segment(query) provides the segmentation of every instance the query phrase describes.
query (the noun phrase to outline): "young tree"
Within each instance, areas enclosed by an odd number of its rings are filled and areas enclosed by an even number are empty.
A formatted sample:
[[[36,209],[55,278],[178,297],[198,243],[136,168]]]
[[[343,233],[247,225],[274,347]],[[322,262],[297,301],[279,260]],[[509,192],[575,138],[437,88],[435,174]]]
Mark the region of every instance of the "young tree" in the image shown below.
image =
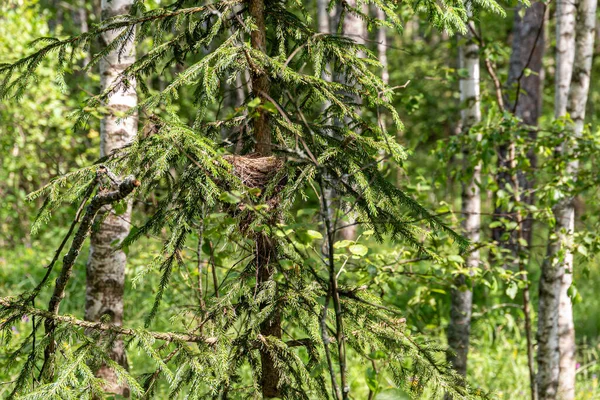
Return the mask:
[[[98,321],[107,319],[119,327],[123,323],[123,302],[126,262],[127,258],[125,252],[117,247],[127,236],[130,230],[132,207],[131,200],[122,205],[123,212],[117,212],[112,205],[108,205],[100,211],[91,234],[90,251],[87,263],[87,275],[85,317],[87,321]],[[108,52],[99,62],[102,92],[111,91],[105,102],[107,113],[101,121],[100,138],[100,157],[109,157],[116,151],[131,144],[135,137],[138,127],[136,83],[134,78],[119,82],[124,71],[135,62],[135,30],[125,28],[103,32],[101,36],[102,47],[108,48],[119,36],[127,35],[123,45]],[[124,385],[119,383],[115,371],[104,363],[96,372],[97,376],[105,380],[107,392],[127,396],[130,390]],[[107,20],[129,13],[133,4],[133,0],[102,1],[102,19]],[[126,368],[127,363],[123,341],[119,339],[114,341],[110,354],[111,359]]]
[[[201,6],[183,1],[148,11],[142,2],[134,2],[130,15],[121,15],[105,20],[87,34],[61,40],[43,39],[31,55],[11,64],[0,66],[2,99],[25,90],[42,59],[56,53],[60,67],[67,64],[69,52],[110,31],[115,38],[91,59],[88,69],[113,52],[122,53],[131,41],[153,40],[152,47],[127,67],[102,94],[92,98],[78,116],[80,124],[114,94],[137,83],[142,101],[123,116],[130,119],[138,109],[150,114],[141,133],[132,143],[113,151],[93,165],[59,177],[32,197],[47,196],[42,221],[63,202],[81,204],[75,220],[55,258],[74,232],[46,312],[31,305],[54,271],[52,262],[42,282],[30,293],[0,300],[0,330],[10,332],[10,323],[26,314],[44,321],[45,335],[34,329],[17,351],[25,360],[13,387],[13,395],[28,393],[33,397],[102,396],[105,382],[96,378],[89,367],[107,364],[136,397],[150,397],[162,381],[172,398],[184,391],[190,398],[256,396],[297,399],[320,398],[350,399],[352,387],[347,365],[375,359],[396,384],[420,397],[428,390],[468,399],[480,396],[442,359],[446,349],[408,330],[400,311],[383,306],[377,296],[345,275],[342,260],[352,258],[353,268],[367,269],[367,246],[337,241],[325,190],[332,190],[351,203],[363,228],[378,240],[406,241],[423,257],[436,257],[429,244],[441,232],[466,250],[467,242],[383,176],[377,162],[381,149],[396,163],[404,161],[405,151],[370,116],[377,107],[385,109],[399,128],[399,118],[390,103],[392,92],[370,68],[379,65],[374,56],[350,37],[318,34],[308,24],[308,11],[298,2],[267,0],[225,0]],[[161,235],[165,244],[144,272],[157,271],[162,275],[144,328],[123,327],[111,322],[90,322],[59,314],[77,258],[97,213],[105,206],[123,201],[134,191],[141,201],[158,196],[153,214],[120,244],[124,248],[153,235]],[[177,270],[185,270],[189,250],[186,244],[202,227],[202,254],[209,257],[213,272],[221,264],[228,272],[214,275],[212,292],[205,291],[204,303],[168,311],[160,308]],[[137,378],[109,357],[106,346],[120,339],[144,351],[157,367]],[[238,112],[219,119],[214,106],[223,97],[222,87],[248,71],[251,78],[251,94]],[[416,3],[436,27],[465,32],[461,8],[438,2]],[[196,115],[188,124],[171,107],[186,89],[193,93]],[[161,91],[148,89],[148,79],[177,64],[181,72]],[[242,133],[240,154],[229,154],[220,137],[223,127]],[[320,205],[312,222],[324,226],[324,238],[294,208],[302,201]],[[374,19],[371,24],[400,28],[393,2],[376,2],[386,15],[385,22]],[[344,82],[329,82],[320,76],[326,61],[345,77]],[[171,321],[173,332],[150,330],[158,314]],[[361,13],[342,1],[343,17]],[[46,379],[41,385],[29,379],[38,368]],[[321,240],[327,241],[327,257],[321,256]],[[212,241],[222,244],[215,253]],[[347,121],[342,126],[328,121]]]

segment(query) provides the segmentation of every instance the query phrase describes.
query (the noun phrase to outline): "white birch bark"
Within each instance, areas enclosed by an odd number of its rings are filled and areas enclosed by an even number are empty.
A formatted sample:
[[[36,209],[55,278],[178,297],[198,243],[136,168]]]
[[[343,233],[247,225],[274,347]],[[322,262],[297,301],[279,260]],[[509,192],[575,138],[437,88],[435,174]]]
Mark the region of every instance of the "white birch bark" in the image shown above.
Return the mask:
[[[322,33],[330,33],[330,15],[327,9],[329,2],[328,0],[317,0],[317,13],[318,31]]]
[[[382,65],[381,78],[385,85],[389,84],[389,74],[387,54],[387,49],[388,45],[387,40],[387,32],[385,27],[382,26],[378,28],[377,35],[377,45],[378,59]],[[384,11],[376,7],[376,18],[380,20],[384,21],[386,17]]]
[[[364,44],[366,38],[365,34],[366,30],[364,21],[353,13],[347,13],[342,22],[342,34],[350,38],[360,44]],[[355,225],[356,218],[354,212],[350,210],[351,206],[350,204],[342,204],[340,214],[345,215],[345,221],[341,221],[339,225],[346,226],[338,231],[341,239],[346,240],[354,240],[356,237],[356,229],[357,225]],[[347,2],[350,7],[357,8],[358,4],[357,0],[348,0]],[[366,5],[363,4],[362,11],[366,13],[368,11]],[[338,78],[343,82],[347,79],[344,75]],[[359,57],[365,56],[359,53]],[[358,102],[359,98],[354,100]]]
[[[575,51],[575,42],[576,8],[577,0],[557,0],[556,13],[556,58],[555,87],[555,105],[554,109],[556,118],[563,117],[567,110],[568,94],[571,81]]]
[[[450,321],[447,333],[449,345],[454,354],[449,357],[449,361],[453,364],[454,369],[462,375],[466,376],[469,346],[472,302],[472,293],[471,288],[460,288],[466,284],[466,277],[462,275],[455,279],[454,288],[451,292],[451,304]],[[481,120],[480,99],[480,80],[479,47],[469,30],[465,38],[467,43],[459,48],[459,67],[466,71],[466,76],[460,79],[461,118],[463,133],[467,134],[471,128]],[[480,241],[480,220],[481,206],[480,187],[481,163],[474,166],[472,175],[468,182],[463,182],[462,195],[462,211],[464,219],[462,225],[466,237],[474,244]],[[476,268],[480,262],[480,255],[478,249],[466,254],[465,262],[468,268]],[[465,158],[465,168],[468,168],[468,160]],[[469,22],[473,28],[473,23]]]
[[[126,213],[117,216],[113,209],[105,209],[100,218],[99,228],[92,233],[90,251],[87,266],[87,279],[85,319],[91,321],[97,321],[106,315],[114,324],[121,325],[123,318],[123,299],[126,259],[125,252],[115,249],[115,244],[123,240],[130,231],[131,203],[127,203]],[[132,142],[137,131],[138,121],[137,114],[122,119],[126,112],[137,105],[136,82],[129,82],[129,86],[125,88],[121,87],[114,91],[106,103],[108,113],[101,122],[101,156],[105,156],[118,149]],[[101,86],[103,91],[111,87],[125,69],[135,61],[135,48],[132,37],[125,45],[119,57],[119,49],[108,54],[100,63]],[[134,0],[102,0],[102,20],[128,13]],[[120,385],[113,370],[104,365],[97,372],[97,376],[106,380],[105,391],[129,397],[128,386]],[[110,356],[121,365],[128,366],[122,341],[116,341]],[[119,35],[120,31],[111,31],[102,34],[102,45],[108,45]]]
[[[387,32],[385,26],[380,26],[377,31],[377,49],[378,59],[381,64],[381,79],[385,85],[389,85],[389,74],[387,54]],[[387,122],[385,114],[380,110],[378,110],[378,122],[379,126],[382,131],[387,131]],[[379,20],[384,21],[386,18],[385,12],[376,6],[376,18]],[[385,150],[381,149],[379,153],[380,162],[379,166],[383,169],[385,165],[384,156],[385,158]]]
[[[570,285],[569,277],[565,277],[565,270],[572,268],[573,254],[565,247],[574,228],[574,210],[569,199],[565,199],[555,206],[553,211],[556,222],[552,237],[548,243],[547,255],[542,266],[539,288],[538,347],[538,392],[540,400],[558,398],[560,375],[560,325],[565,326],[572,324],[572,312],[570,300],[566,294],[567,287],[563,289],[566,284]],[[576,5],[572,0],[558,0],[556,12],[556,60],[555,83],[555,118],[563,117],[566,113],[574,61],[575,45],[575,31]],[[556,151],[563,152],[568,150],[562,146]],[[564,387],[559,390],[564,393]]]
[[[575,226],[575,209],[574,198],[570,197],[564,205],[564,212],[560,215],[564,216],[564,224],[563,228],[567,235],[564,239],[565,255],[563,262],[564,271],[560,285],[558,325],[559,361],[558,398],[562,400],[573,400],[575,396],[576,352],[575,332],[572,303],[567,291],[573,282],[574,257],[571,248],[572,236]],[[573,133],[577,138],[582,134],[589,89],[594,46],[595,33],[597,0],[579,0],[578,9],[574,65],[568,100],[567,110],[573,122]],[[568,164],[567,174],[575,177],[579,168],[579,160],[573,160]],[[565,153],[576,149],[563,149]]]

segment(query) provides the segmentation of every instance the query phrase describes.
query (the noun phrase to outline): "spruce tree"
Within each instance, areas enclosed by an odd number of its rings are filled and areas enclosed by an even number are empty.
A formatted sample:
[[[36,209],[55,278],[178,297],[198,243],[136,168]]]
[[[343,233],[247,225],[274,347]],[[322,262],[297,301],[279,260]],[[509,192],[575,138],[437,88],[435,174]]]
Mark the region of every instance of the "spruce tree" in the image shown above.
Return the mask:
[[[79,204],[75,220],[38,287],[17,297],[0,299],[0,328],[9,341],[11,323],[26,314],[34,317],[34,329],[13,356],[24,360],[22,371],[13,385],[12,397],[41,398],[102,397],[104,382],[92,373],[100,365],[108,365],[136,399],[151,397],[159,384],[168,385],[171,397],[210,398],[276,397],[294,399],[351,398],[347,365],[384,356],[384,367],[397,386],[418,397],[431,390],[458,398],[480,397],[446,361],[444,346],[410,332],[400,311],[383,306],[378,297],[341,275],[340,255],[349,244],[335,241],[338,224],[325,191],[332,190],[351,205],[357,221],[377,239],[409,242],[422,257],[436,258],[428,239],[440,234],[451,236],[462,251],[469,243],[400,189],[391,184],[378,168],[381,155],[400,165],[407,154],[390,133],[359,111],[383,109],[400,130],[401,123],[390,103],[393,92],[378,76],[379,63],[367,47],[339,34],[315,33],[312,17],[302,2],[267,0],[224,0],[204,5],[182,0],[161,8],[147,9],[142,1],[135,2],[129,14],[108,18],[82,35],[65,39],[39,38],[31,55],[1,68],[0,98],[20,97],[35,80],[36,68],[45,57],[54,56],[66,70],[75,52],[106,32],[119,32],[85,67],[90,70],[104,57],[133,43],[153,43],[101,94],[90,99],[77,115],[77,125],[88,123],[92,112],[115,93],[129,90],[135,82],[140,90],[140,104],[123,115],[148,115],[135,141],[101,158],[95,164],[59,177],[30,197],[47,198],[34,227],[49,221],[53,211],[65,204]],[[73,265],[100,209],[108,204],[123,207],[133,192],[139,201],[158,198],[154,213],[120,244],[125,249],[152,236],[167,232],[162,249],[144,272],[160,271],[161,279],[144,327],[117,326],[109,321],[90,322],[59,314],[59,305],[67,292]],[[209,258],[213,272],[219,259],[229,271],[204,292],[201,303],[169,315],[177,329],[168,332],[151,330],[156,316],[170,313],[160,306],[176,271],[185,269],[188,243],[202,238],[201,254]],[[341,2],[341,20],[350,15],[364,19],[370,27],[402,28],[392,1]],[[412,6],[438,28],[465,33],[465,11],[461,2],[419,1]],[[136,377],[111,359],[108,350],[116,340],[123,340],[128,350],[139,348],[156,364],[155,370]],[[215,110],[228,86],[249,73],[251,92],[243,105],[224,115]],[[294,207],[313,198],[320,209],[315,218],[325,234],[309,229]],[[193,90],[194,118],[188,121],[173,110],[183,92]],[[180,71],[162,91],[148,86],[149,79],[172,67]],[[54,289],[47,310],[35,306],[34,299],[50,285]],[[386,20],[369,17],[361,9],[368,2],[382,10]],[[328,72],[345,76],[343,83],[327,78]],[[59,255],[68,247],[59,272],[55,271]],[[497,8],[496,4],[483,1],[478,6]]]

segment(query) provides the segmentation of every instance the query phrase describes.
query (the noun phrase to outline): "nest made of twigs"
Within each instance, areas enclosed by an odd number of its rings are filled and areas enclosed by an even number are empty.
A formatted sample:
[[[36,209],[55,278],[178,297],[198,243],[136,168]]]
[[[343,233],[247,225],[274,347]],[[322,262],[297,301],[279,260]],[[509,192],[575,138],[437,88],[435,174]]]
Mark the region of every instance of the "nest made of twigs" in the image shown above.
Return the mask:
[[[268,207],[268,212],[273,221],[278,220],[280,216],[277,210],[280,200],[280,193],[284,186],[287,180],[287,176],[283,176],[280,173],[284,165],[283,160],[273,156],[263,157],[251,154],[242,156],[238,155],[227,155],[222,157],[233,166],[233,174],[239,178],[246,187],[260,189],[262,194],[268,188],[266,195],[262,199]],[[228,212],[234,216],[240,217],[240,228],[243,233],[248,233],[248,229],[256,216],[253,212],[247,212],[246,205],[242,203],[230,208]]]
[[[225,155],[223,158],[233,166],[235,175],[239,178],[244,185],[250,188],[255,188],[264,189],[272,180],[283,167],[283,160],[273,156],[263,157],[255,155],[247,155],[243,156],[237,155]]]

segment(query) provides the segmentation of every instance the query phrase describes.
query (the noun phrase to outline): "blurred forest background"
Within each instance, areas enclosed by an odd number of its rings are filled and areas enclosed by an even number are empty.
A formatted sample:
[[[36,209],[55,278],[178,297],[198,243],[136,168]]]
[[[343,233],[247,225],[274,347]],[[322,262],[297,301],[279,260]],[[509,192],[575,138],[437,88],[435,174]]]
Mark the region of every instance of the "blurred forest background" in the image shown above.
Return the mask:
[[[360,106],[362,120],[383,127],[409,154],[399,165],[382,156],[378,168],[383,176],[472,243],[470,249],[462,253],[449,233],[427,238],[428,255],[411,244],[382,239],[347,206],[341,218],[348,227],[336,239],[338,278],[351,287],[366,288],[382,307],[394,308],[410,334],[453,348],[458,356],[448,355],[459,374],[465,336],[468,350],[467,381],[494,399],[531,399],[532,381],[537,379],[537,398],[599,399],[600,349],[600,289],[598,172],[595,168],[599,154],[600,58],[593,57],[585,106],[585,124],[578,125],[568,80],[566,86],[567,112],[556,110],[561,86],[561,31],[556,26],[565,4],[553,2],[443,3],[437,20],[415,2],[393,4],[401,29],[374,23],[371,19],[390,20],[375,4],[350,2],[365,14],[358,17],[349,13],[339,29],[340,5],[319,0],[299,4],[312,30],[345,36],[362,44],[373,61],[366,67],[392,89],[390,102],[403,124],[395,126],[391,112],[370,105]],[[77,202],[54,209],[51,220],[44,216],[35,223],[46,197],[27,198],[55,178],[94,164],[101,156],[101,119],[108,115],[105,106],[85,102],[102,91],[99,65],[83,70],[104,45],[94,37],[87,48],[75,49],[71,63],[62,63],[52,54],[41,59],[26,88],[3,96],[0,107],[0,295],[5,298],[33,290],[43,278],[77,212]],[[207,210],[204,231],[192,233],[164,287],[164,269],[156,267],[156,255],[166,251],[170,227],[144,232],[144,239],[125,246],[126,262],[122,324],[127,327],[142,327],[152,309],[152,331],[190,331],[188,309],[219,293],[218,282],[229,280],[237,262],[225,232],[237,223],[226,214]],[[105,5],[95,0],[16,0],[0,5],[0,63],[13,63],[41,47],[29,44],[40,37],[66,38],[97,29]],[[545,357],[559,357],[543,353],[548,334],[562,337],[561,314],[571,310],[575,335],[574,360],[575,391],[563,397],[548,392],[541,377]],[[279,113],[273,100],[260,112],[252,94],[253,76],[237,73],[217,86],[214,99],[206,101],[205,121]],[[12,389],[28,356],[26,352],[14,352],[30,339],[32,315],[25,311],[19,321],[4,314],[4,335],[12,336],[0,348],[0,398],[27,396],[39,385],[15,394]],[[387,363],[386,354],[372,353],[365,362],[351,357],[346,370],[352,399],[403,398],[405,392],[392,392],[400,384],[379,368]],[[287,211],[296,221],[290,225],[298,244],[327,252],[327,235],[316,190],[308,189]],[[139,135],[146,135],[153,116],[176,115],[183,124],[194,126],[198,96],[194,86],[180,86],[170,102],[150,103],[139,115]],[[86,320],[86,266],[90,244],[85,241],[61,306],[61,313]],[[165,90],[185,68],[181,59],[138,82],[139,102]],[[129,230],[138,231],[160,206],[162,193],[146,193],[143,198],[134,197]],[[140,345],[127,348],[128,371],[136,378],[154,373],[158,365]],[[567,298],[554,291],[555,302],[541,297],[540,283],[554,264],[574,282],[559,278]],[[590,1],[580,0],[573,10],[572,39],[562,50],[579,49],[580,27]],[[150,35],[136,42],[138,56],[152,51],[163,38]],[[166,379],[153,388],[156,398],[167,398],[172,387]],[[563,224],[565,200],[574,212],[574,230]],[[84,127],[75,125],[76,112],[84,106],[91,116]],[[435,395],[427,387],[412,394],[416,398],[442,398],[444,388]],[[220,44],[207,44],[194,56],[196,61],[209,56]],[[465,9],[455,16],[466,24],[453,27],[448,8]],[[278,34],[267,29],[269,48],[276,53]],[[41,309],[51,298],[47,289],[34,302]],[[168,5],[158,0],[145,2],[148,10]],[[585,66],[575,54],[573,77]],[[594,57],[600,50],[600,39],[591,43]],[[157,291],[162,299],[159,310],[154,310]],[[165,348],[155,345],[159,357],[166,357]],[[76,347],[78,340],[71,338],[63,344]],[[185,399],[186,389],[171,396]],[[418,383],[405,382],[406,393]],[[234,199],[219,197],[225,203],[237,204]],[[55,398],[40,391],[36,398]],[[176,35],[177,25],[163,35]],[[595,4],[591,15],[596,26]]]

